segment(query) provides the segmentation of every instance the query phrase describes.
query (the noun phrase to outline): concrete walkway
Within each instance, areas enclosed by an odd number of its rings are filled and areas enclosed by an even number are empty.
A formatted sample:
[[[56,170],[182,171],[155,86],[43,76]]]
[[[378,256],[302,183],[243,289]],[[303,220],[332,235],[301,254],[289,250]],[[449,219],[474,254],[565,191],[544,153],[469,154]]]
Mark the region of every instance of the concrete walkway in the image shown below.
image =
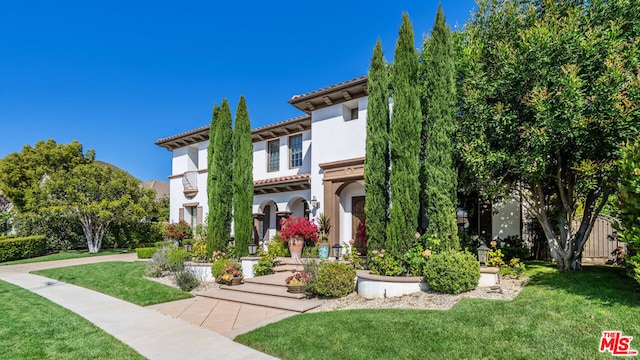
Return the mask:
[[[148,359],[275,359],[270,356],[235,342],[222,335],[170,316],[164,315],[150,308],[141,307],[91,290],[39,276],[30,274],[29,271],[91,263],[111,261],[135,261],[136,254],[123,254],[106,256],[7,266],[0,266],[0,279],[31,291],[78,314],[129,346]]]

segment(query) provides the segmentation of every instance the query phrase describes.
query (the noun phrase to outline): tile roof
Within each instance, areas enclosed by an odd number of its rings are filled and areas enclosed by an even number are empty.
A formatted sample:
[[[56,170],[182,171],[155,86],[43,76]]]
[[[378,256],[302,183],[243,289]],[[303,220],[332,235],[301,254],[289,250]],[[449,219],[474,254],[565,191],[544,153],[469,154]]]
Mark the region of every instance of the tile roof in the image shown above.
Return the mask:
[[[282,183],[300,180],[304,179],[308,179],[310,176],[309,172],[305,174],[299,174],[280,177],[264,179],[254,181],[254,185],[264,185],[271,184]]]

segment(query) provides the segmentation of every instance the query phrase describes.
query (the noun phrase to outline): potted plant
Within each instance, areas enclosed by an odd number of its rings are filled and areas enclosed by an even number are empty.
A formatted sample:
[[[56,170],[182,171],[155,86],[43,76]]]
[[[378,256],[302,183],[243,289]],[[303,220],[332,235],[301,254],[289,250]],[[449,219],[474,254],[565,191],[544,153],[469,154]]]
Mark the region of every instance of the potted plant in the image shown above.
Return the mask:
[[[328,259],[329,253],[329,240],[328,236],[331,228],[330,218],[323,213],[320,213],[316,220],[318,224],[319,231],[318,238],[318,254],[320,259]]]
[[[216,282],[221,284],[232,285],[238,285],[242,283],[243,277],[242,268],[240,263],[236,262],[232,262],[228,265],[224,266],[223,273],[216,278]]]
[[[300,258],[301,256],[305,241],[307,241],[315,245],[318,239],[318,226],[307,219],[302,217],[294,216],[293,217],[282,219],[281,222],[280,240],[288,243],[292,258]]]
[[[303,293],[305,288],[306,284],[310,282],[311,278],[309,274],[305,271],[297,271],[293,270],[292,272],[293,274],[285,279],[285,282],[290,293]]]

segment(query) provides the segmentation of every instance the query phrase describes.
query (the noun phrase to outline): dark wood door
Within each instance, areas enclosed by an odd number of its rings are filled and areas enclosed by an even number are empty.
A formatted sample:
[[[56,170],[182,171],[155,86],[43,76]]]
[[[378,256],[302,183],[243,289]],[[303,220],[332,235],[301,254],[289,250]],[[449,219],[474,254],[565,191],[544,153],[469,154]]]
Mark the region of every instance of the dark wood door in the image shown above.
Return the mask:
[[[352,237],[355,241],[355,245],[358,251],[362,255],[366,255],[367,251],[366,238],[362,235],[364,235],[364,231],[365,215],[364,209],[365,205],[365,196],[352,197]]]

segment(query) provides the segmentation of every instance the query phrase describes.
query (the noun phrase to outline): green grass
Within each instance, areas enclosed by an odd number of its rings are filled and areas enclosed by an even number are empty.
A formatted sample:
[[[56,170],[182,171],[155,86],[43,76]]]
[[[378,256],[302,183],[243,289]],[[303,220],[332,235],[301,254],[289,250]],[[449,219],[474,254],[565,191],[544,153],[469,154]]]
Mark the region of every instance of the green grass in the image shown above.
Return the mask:
[[[106,262],[35,271],[33,273],[94,290],[141,306],[145,306],[193,297],[191,294],[144,278],[147,262]]]
[[[121,250],[117,249],[112,250],[102,250],[97,253],[90,253],[86,250],[82,251],[64,251],[50,254],[33,258],[4,262],[0,263],[0,266],[7,265],[13,265],[30,263],[50,261],[73,259],[77,258],[92,257],[128,253],[131,251],[124,249]]]
[[[53,303],[46,299],[14,285],[0,280],[0,359],[145,359],[135,351],[89,322],[76,314]]]
[[[448,311],[412,310],[357,310],[304,314],[292,317],[239,336],[234,340],[283,359],[522,359],[580,359],[611,358],[610,353],[598,353],[601,332],[607,330],[621,330],[623,334],[636,337],[631,344],[632,349],[640,349],[640,290],[634,282],[625,276],[622,269],[609,267],[586,267],[583,272],[561,273],[545,264],[535,263],[528,266],[527,272],[534,277],[514,301],[464,299]]]

